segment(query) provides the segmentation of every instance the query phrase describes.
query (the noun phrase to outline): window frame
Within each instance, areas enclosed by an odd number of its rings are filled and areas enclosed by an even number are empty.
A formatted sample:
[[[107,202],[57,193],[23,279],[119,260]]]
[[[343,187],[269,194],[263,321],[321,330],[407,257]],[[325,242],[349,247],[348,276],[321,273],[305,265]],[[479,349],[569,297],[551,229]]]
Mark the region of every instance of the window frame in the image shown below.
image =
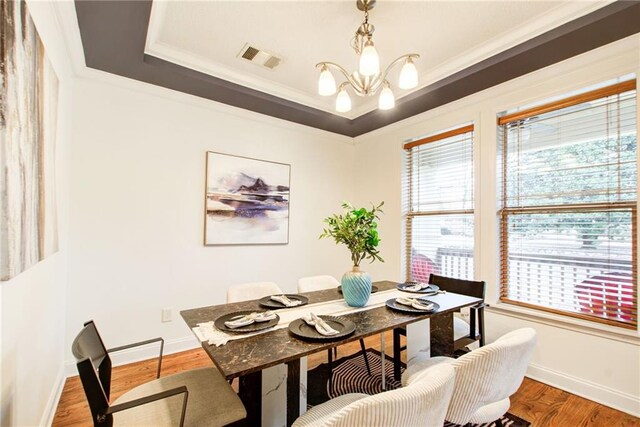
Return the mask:
[[[503,203],[498,210],[498,277],[499,287],[498,300],[503,303],[510,304],[536,310],[626,329],[637,330],[639,324],[638,315],[638,251],[637,244],[638,224],[637,209],[639,200],[637,193],[635,201],[630,201],[578,203],[567,205],[540,205],[512,207],[505,206],[507,198],[508,166],[507,150],[509,142],[507,136],[508,130],[507,125],[528,118],[588,102],[631,91],[635,91],[636,108],[638,108],[638,99],[636,87],[636,79],[632,79],[520,111],[498,117],[498,141],[502,143],[502,155],[497,157],[502,162],[497,164],[501,171],[501,176],[498,180],[500,195],[498,200]],[[509,235],[508,231],[509,217],[521,214],[540,213],[562,213],[573,212],[577,213],[594,212],[612,212],[618,210],[625,210],[631,213],[631,248],[632,300],[633,304],[632,308],[635,318],[633,322],[610,319],[582,313],[567,311],[550,307],[508,298],[509,277],[507,273],[509,266]],[[636,153],[636,171],[640,164]],[[638,137],[637,126],[636,122],[636,142]]]
[[[403,181],[406,181],[406,198],[403,202],[408,208],[403,214],[404,226],[405,250],[404,257],[405,281],[412,281],[412,257],[411,255],[413,222],[414,218],[434,216],[457,215],[472,215],[474,227],[473,238],[473,248],[471,252],[473,260],[473,267],[474,276],[476,273],[476,220],[476,169],[477,162],[476,157],[476,131],[474,122],[467,122],[467,125],[463,125],[403,144],[404,156],[411,156],[411,150],[416,147],[427,144],[441,141],[456,136],[471,133],[471,166],[473,195],[472,208],[466,209],[442,209],[430,211],[418,211],[414,212],[410,209],[413,205],[413,161],[406,161],[407,169],[403,170],[404,174]],[[468,280],[473,280],[473,277],[469,277]]]

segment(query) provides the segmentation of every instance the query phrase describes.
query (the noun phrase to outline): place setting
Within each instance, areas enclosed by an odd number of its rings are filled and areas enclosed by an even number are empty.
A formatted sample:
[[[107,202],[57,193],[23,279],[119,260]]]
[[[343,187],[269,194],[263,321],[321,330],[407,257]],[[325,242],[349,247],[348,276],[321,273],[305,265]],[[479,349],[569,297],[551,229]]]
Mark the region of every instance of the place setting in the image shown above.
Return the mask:
[[[426,299],[423,297],[418,298],[402,297],[388,299],[385,303],[387,307],[393,310],[408,313],[416,314],[433,313],[437,311],[440,307],[437,303]]]
[[[278,294],[276,295],[272,295],[261,298],[259,301],[260,306],[273,309],[280,309],[297,307],[302,306],[308,304],[308,298],[302,295],[296,294]]]
[[[327,341],[340,339],[350,335],[355,331],[356,324],[343,316],[316,315],[312,312],[307,315],[293,321],[289,324],[288,329],[291,334],[297,338],[305,340],[316,340]]]
[[[234,333],[238,334],[262,331],[273,327],[278,324],[280,318],[274,311],[260,311],[244,310],[227,314],[219,317],[214,321],[214,325],[218,330],[229,333]]]
[[[401,291],[413,293],[419,293],[428,296],[447,293],[443,290],[440,290],[439,286],[432,284],[417,282],[405,282],[407,283],[398,284],[396,288]]]

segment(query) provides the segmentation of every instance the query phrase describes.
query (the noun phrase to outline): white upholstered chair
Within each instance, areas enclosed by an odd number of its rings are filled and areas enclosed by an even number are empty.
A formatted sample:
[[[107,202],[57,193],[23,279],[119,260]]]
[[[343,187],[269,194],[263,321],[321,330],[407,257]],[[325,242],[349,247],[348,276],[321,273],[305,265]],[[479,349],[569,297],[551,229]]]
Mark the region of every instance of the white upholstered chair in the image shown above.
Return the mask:
[[[314,407],[297,419],[294,423],[293,427],[386,427],[443,426],[447,409],[452,394],[454,382],[454,369],[447,364],[441,364],[428,369],[418,378],[406,387],[369,396],[365,394],[346,394]]]
[[[309,292],[333,288],[337,288],[341,284],[333,276],[327,275],[320,275],[316,276],[305,277],[298,280],[298,292]]]
[[[454,366],[456,374],[454,392],[447,412],[446,421],[464,425],[468,423],[479,424],[494,422],[507,412],[510,406],[509,397],[516,392],[522,382],[536,343],[536,331],[531,328],[523,328],[508,333],[492,343],[472,351],[457,359],[442,357],[429,358],[417,356],[409,365],[402,377],[403,385],[410,386],[433,367],[445,364]]]
[[[231,303],[257,299],[267,296],[277,294],[282,294],[283,292],[278,285],[272,282],[255,282],[251,283],[247,283],[230,286],[227,292],[227,303]]]

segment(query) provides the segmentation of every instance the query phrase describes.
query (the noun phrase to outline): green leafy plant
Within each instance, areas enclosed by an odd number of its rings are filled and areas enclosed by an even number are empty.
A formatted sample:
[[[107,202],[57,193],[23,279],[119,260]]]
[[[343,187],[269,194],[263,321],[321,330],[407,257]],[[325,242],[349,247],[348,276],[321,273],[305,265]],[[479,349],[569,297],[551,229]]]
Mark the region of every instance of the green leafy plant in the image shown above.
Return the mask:
[[[351,253],[351,257],[354,267],[358,267],[363,259],[369,259],[371,263],[377,260],[383,262],[385,261],[380,257],[377,247],[380,241],[376,220],[380,219],[378,214],[384,212],[380,209],[385,202],[381,202],[378,206],[372,204],[372,208],[368,210],[364,208],[356,209],[350,203],[345,201],[342,205],[344,213],[339,215],[335,214],[329,217],[325,218],[324,222],[328,225],[320,236],[320,238],[332,237],[337,244],[345,244]]]

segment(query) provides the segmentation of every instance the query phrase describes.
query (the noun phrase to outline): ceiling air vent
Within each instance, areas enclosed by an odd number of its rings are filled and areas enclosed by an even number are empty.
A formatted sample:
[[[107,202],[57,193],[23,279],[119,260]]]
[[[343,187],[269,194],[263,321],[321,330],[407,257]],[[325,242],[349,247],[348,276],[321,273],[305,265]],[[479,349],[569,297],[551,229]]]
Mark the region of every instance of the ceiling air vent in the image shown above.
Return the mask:
[[[238,57],[247,60],[256,65],[272,70],[278,66],[282,62],[282,58],[250,45],[247,43],[241,50],[238,55]]]

